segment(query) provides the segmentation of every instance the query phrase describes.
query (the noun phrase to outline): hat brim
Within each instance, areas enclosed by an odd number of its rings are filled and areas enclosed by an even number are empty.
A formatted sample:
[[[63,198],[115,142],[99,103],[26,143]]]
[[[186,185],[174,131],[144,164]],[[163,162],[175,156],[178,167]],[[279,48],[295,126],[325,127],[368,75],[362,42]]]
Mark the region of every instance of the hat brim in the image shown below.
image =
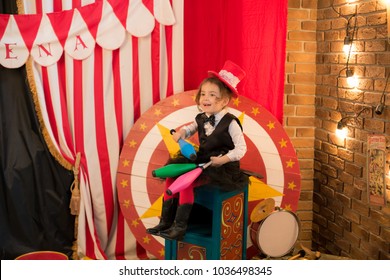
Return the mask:
[[[232,92],[234,96],[238,96],[238,92],[237,89],[232,86],[222,77],[216,72],[214,71],[208,71],[208,73],[210,76],[214,76],[223,82]]]

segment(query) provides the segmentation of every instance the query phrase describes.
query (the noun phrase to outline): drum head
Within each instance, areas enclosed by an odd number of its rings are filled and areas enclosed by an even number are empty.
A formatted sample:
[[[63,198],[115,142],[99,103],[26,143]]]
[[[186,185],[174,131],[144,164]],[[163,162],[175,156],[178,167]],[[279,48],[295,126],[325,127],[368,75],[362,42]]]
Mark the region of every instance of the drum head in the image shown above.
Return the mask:
[[[263,221],[259,229],[258,234],[258,240],[259,248],[262,252],[268,256],[273,257],[280,257],[285,255],[289,253],[295,244],[298,237],[299,231],[299,222],[295,214],[291,212],[281,210],[283,211],[278,211],[271,214]]]

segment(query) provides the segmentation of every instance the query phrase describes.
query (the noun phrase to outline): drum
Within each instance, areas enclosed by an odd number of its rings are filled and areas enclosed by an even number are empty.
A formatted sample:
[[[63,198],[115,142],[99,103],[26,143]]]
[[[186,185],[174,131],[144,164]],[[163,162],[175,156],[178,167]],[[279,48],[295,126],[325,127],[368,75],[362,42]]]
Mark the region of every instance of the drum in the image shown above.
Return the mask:
[[[277,209],[260,222],[252,223],[250,230],[250,237],[253,244],[260,252],[270,257],[281,257],[289,253],[295,245],[299,234],[300,224],[296,215],[290,211],[279,209]]]

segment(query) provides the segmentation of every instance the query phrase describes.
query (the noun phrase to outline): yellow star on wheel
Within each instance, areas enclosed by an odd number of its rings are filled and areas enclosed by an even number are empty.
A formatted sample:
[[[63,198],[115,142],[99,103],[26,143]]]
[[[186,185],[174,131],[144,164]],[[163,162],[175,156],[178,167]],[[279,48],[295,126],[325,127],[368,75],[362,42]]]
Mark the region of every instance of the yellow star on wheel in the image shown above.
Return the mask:
[[[143,243],[145,244],[149,244],[151,239],[150,240],[149,236],[145,236],[144,238],[143,236]]]
[[[180,105],[179,99],[175,99],[177,98],[173,99],[172,105],[175,107],[179,105]]]
[[[144,123],[143,122],[140,126],[140,130],[143,131],[145,131],[147,127],[148,126]]]
[[[124,200],[123,204],[122,205],[127,208],[129,207],[130,203],[130,201],[128,200]]]
[[[162,113],[160,109],[157,109],[154,111],[154,115],[159,116],[162,114]]]
[[[130,165],[130,161],[126,159],[122,161],[123,168],[124,167],[128,167]]]
[[[234,99],[233,100],[233,104],[238,107],[241,102],[239,99],[240,98],[236,98]]]
[[[271,130],[275,128],[275,122],[268,121],[270,122],[267,124],[267,127]]]
[[[283,208],[288,211],[292,211],[291,204],[286,204]]]
[[[136,147],[137,143],[135,140],[131,140],[128,144],[130,148],[132,148]]]
[[[257,106],[256,108],[252,108],[252,112],[256,117],[259,112],[259,108]]]
[[[293,182],[289,182],[288,185],[288,189],[294,190],[294,189],[296,186],[295,182],[291,181]]]
[[[139,224],[138,220],[136,220],[138,219],[132,220],[132,224],[131,222],[132,226],[137,227]]]
[[[290,159],[287,163],[286,161],[287,167],[288,168],[292,168],[294,166],[295,162]]]
[[[124,180],[124,178],[121,182],[121,185],[123,188],[128,187],[128,180]]]
[[[158,252],[160,255],[161,256],[163,256],[161,257],[165,256],[165,249],[160,249]]]
[[[286,148],[287,146],[287,141],[282,138],[279,142],[281,148]]]

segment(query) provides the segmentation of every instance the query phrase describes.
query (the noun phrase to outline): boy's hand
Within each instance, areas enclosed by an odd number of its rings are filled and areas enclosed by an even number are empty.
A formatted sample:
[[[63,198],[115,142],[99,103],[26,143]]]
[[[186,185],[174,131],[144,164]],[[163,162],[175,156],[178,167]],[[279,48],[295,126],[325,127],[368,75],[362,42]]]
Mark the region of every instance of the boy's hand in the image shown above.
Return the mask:
[[[211,163],[212,161],[211,165],[215,167],[217,167],[229,162],[230,162],[230,158],[228,156],[224,155],[225,156],[214,156],[210,157]]]
[[[183,139],[185,139],[185,130],[184,132],[181,128],[181,130],[178,131],[180,132],[174,132],[172,135],[172,137],[176,143],[177,142],[182,138]]]

